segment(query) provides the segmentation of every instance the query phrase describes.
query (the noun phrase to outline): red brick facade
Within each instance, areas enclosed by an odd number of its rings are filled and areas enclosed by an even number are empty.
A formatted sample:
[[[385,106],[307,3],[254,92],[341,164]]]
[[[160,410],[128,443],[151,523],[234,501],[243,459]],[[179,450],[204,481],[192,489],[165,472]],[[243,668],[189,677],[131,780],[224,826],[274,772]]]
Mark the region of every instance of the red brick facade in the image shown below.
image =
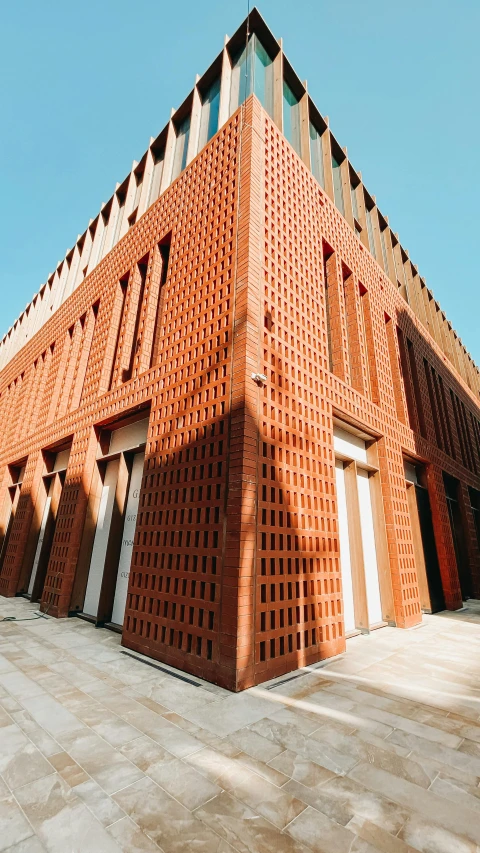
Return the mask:
[[[56,617],[82,610],[95,518],[99,427],[145,409],[149,414],[149,431],[123,634],[125,646],[236,690],[345,651],[333,447],[333,417],[354,425],[373,437],[370,456],[379,472],[375,512],[383,527],[382,542],[377,544],[384,620],[406,629],[422,619],[404,471],[404,455],[425,464],[446,607],[460,608],[462,596],[442,473],[456,477],[461,483],[461,504],[472,594],[480,598],[480,554],[467,486],[480,490],[480,413],[477,400],[404,299],[253,95],[0,373],[0,532],[4,533],[16,470],[26,465],[17,506],[2,558],[0,594],[11,596],[27,590],[44,504],[45,452],[72,443],[41,600],[43,609]],[[170,245],[167,277],[162,247]],[[251,373],[265,374],[267,382],[257,385]]]

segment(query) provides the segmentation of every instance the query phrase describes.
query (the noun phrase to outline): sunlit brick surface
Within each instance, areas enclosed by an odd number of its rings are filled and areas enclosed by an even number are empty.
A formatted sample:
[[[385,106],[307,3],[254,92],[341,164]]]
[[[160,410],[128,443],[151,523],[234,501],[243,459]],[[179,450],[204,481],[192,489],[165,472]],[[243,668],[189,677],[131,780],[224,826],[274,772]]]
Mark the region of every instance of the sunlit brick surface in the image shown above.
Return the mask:
[[[12,596],[27,589],[44,505],[44,450],[72,442],[42,598],[42,608],[57,617],[82,608],[88,567],[88,531],[94,527],[94,486],[100,426],[145,409],[149,430],[123,633],[123,645],[233,689],[241,689],[345,650],[333,439],[333,416],[360,427],[375,440],[381,490],[379,512],[385,532],[385,551],[378,562],[384,587],[384,620],[408,628],[422,619],[404,472],[404,454],[426,463],[438,555],[447,607],[461,607],[461,593],[441,471],[461,480],[467,548],[474,592],[480,597],[480,567],[477,538],[466,486],[480,488],[480,430],[478,404],[408,305],[255,98],[249,99],[0,374],[1,530],[16,467],[26,464],[17,510],[2,559],[0,594]],[[441,413],[432,410],[429,381],[449,413],[448,426],[439,424]],[[253,382],[252,373],[266,374],[264,387]],[[170,245],[167,278],[164,247]]]

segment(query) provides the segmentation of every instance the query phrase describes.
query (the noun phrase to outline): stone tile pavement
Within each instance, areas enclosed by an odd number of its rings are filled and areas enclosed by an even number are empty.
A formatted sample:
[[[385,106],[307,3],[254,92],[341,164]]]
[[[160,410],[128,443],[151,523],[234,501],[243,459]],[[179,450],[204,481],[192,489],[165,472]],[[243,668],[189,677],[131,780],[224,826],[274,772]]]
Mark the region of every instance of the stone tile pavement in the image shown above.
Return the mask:
[[[23,599],[0,599],[0,618],[12,615],[28,621],[0,622],[0,851],[70,853],[251,853],[472,853],[480,848],[480,602],[470,602],[462,612],[425,617],[423,625],[408,632],[386,628],[349,640],[347,654],[323,666],[309,667],[237,696],[165,666],[156,668],[121,648],[119,635],[78,620],[34,619],[35,607]]]

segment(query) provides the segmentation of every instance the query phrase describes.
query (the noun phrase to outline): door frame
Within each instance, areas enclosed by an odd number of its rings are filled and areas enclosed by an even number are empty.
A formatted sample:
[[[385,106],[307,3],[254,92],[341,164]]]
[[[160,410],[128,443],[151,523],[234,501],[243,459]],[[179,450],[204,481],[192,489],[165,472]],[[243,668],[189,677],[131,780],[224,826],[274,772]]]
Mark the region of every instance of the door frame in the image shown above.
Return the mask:
[[[367,633],[386,625],[395,626],[393,591],[391,577],[378,458],[378,448],[377,439],[367,435],[358,430],[351,432],[352,428],[335,417],[335,426],[365,441],[366,462],[350,458],[346,452],[340,452],[334,449],[335,460],[343,461],[344,465],[346,491],[348,532],[349,538],[355,621],[358,632]],[[375,625],[369,623],[364,555],[358,491],[357,474],[358,468],[367,471],[369,484],[381,607],[383,621]]]

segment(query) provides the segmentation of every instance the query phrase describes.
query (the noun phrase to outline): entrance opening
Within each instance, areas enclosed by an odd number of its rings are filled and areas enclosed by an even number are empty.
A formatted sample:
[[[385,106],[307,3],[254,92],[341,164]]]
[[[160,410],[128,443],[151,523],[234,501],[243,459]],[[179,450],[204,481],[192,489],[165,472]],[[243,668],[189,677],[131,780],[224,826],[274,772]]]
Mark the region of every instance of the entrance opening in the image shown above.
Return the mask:
[[[145,445],[148,429],[148,416],[124,426],[101,431],[99,449],[104,451],[97,460],[100,482],[98,510],[82,615],[98,624],[119,628],[123,625],[141,485],[145,458]]]
[[[415,563],[417,571],[421,605],[423,612],[434,613],[445,609],[445,603],[435,539],[425,470],[423,466],[404,461],[409,510],[413,540]]]
[[[19,464],[9,466],[9,472],[11,481],[11,485],[7,488],[6,502],[3,513],[4,518],[3,529],[3,536],[0,540],[0,573],[2,569],[17,508],[20,496],[21,487],[25,471],[25,463],[17,463]]]
[[[372,503],[372,479],[377,472],[367,461],[367,440],[338,426],[334,426],[335,465],[341,566],[345,632],[347,636],[357,630],[367,631],[384,624],[383,619],[375,525]]]
[[[42,596],[51,550],[56,528],[57,514],[66,474],[70,453],[70,447],[55,452],[43,451],[47,472],[43,477],[44,501],[44,508],[27,592],[27,596],[33,601],[39,601]]]
[[[466,538],[464,530],[464,523],[460,504],[459,481],[453,477],[443,472],[443,477],[447,504],[454,546],[462,597],[464,601],[472,596],[473,589],[469,562],[465,542]]]
[[[352,573],[352,563],[350,550],[348,520],[348,514],[344,462],[336,458],[335,465],[338,521],[339,525],[339,537],[344,615],[344,630],[346,635],[350,634],[356,630],[355,610]]]

